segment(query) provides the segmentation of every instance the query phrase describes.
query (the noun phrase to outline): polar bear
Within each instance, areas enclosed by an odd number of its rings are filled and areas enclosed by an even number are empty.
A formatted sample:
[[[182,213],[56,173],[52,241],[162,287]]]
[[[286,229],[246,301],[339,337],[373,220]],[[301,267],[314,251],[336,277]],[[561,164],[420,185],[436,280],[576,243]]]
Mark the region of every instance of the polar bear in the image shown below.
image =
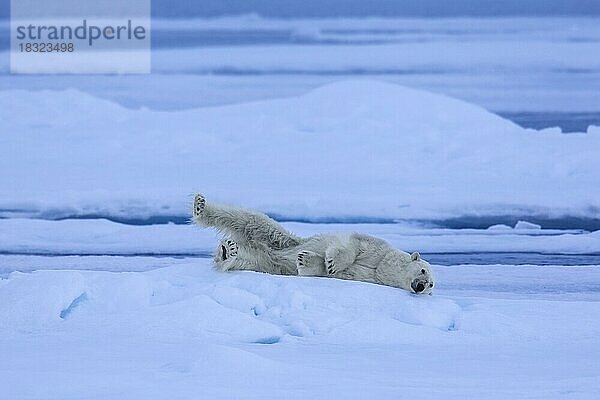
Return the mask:
[[[239,208],[207,203],[203,195],[197,194],[194,199],[192,221],[204,227],[214,227],[226,237],[217,247],[214,258],[215,268],[221,271],[247,270],[285,275],[319,276],[362,281],[385,285],[403,289],[418,294],[431,294],[434,286],[434,277],[429,264],[423,260],[417,252],[411,254],[395,249],[383,240],[359,233],[318,235],[306,238],[299,237],[289,232],[275,221],[263,214]]]

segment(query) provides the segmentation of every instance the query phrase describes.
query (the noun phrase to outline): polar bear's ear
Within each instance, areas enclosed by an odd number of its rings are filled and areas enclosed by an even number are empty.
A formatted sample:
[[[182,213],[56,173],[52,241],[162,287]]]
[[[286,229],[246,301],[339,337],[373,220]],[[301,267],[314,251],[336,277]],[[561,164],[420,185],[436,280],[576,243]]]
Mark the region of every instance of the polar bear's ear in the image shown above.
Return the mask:
[[[413,252],[411,255],[411,261],[420,261],[421,259],[420,253],[418,252]]]

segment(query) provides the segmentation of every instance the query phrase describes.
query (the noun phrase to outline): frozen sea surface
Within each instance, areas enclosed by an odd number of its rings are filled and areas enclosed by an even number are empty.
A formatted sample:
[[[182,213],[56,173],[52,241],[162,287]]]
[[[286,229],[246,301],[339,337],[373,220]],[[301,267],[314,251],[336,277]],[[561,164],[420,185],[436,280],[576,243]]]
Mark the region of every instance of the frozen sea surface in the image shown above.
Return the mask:
[[[212,399],[247,398],[397,398],[400,394],[419,399],[439,398],[528,399],[595,399],[600,395],[599,342],[600,326],[594,316],[600,313],[600,265],[515,265],[519,260],[506,257],[497,263],[433,265],[437,285],[433,296],[416,296],[394,288],[325,278],[282,277],[250,272],[220,273],[213,270],[208,255],[220,238],[213,232],[186,225],[129,226],[101,220],[48,221],[13,219],[0,221],[0,329],[0,382],[7,398],[29,399],[44,398],[166,398],[196,399],[201,394]],[[383,237],[402,249],[445,250],[451,255],[468,248],[482,253],[499,248],[523,253],[557,251],[576,260],[599,248],[597,233],[499,227],[487,230],[428,229],[394,224],[326,225],[289,223],[285,226],[302,235],[325,231],[357,230]],[[174,251],[196,253],[194,257],[167,255]]]

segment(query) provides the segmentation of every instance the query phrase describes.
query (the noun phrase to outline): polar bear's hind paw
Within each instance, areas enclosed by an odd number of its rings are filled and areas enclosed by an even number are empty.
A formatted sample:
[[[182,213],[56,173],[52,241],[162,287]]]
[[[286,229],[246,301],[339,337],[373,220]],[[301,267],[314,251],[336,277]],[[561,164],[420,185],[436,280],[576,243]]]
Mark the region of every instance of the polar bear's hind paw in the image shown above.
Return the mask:
[[[328,274],[332,275],[336,273],[337,271],[334,260],[330,258],[326,258],[325,260],[325,264],[326,268]]]
[[[232,240],[225,240],[225,241],[221,243],[220,252],[220,257],[221,261],[225,261],[231,259],[236,258],[238,254],[238,245]]]
[[[308,267],[312,253],[307,251],[302,251],[298,254],[297,259],[297,267]]]
[[[196,217],[200,216],[200,215],[204,210],[206,205],[206,201],[204,196],[200,194],[196,194],[194,199],[193,212],[193,216]]]

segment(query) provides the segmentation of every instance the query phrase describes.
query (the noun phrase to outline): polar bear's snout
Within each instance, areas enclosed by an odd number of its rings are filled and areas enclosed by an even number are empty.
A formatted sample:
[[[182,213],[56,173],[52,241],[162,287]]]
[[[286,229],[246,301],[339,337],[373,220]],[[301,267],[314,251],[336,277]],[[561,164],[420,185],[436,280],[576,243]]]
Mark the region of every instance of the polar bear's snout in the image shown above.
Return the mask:
[[[415,292],[416,293],[421,293],[424,289],[425,291],[425,283],[417,279],[415,279],[410,285],[410,286]]]
[[[424,291],[426,287],[427,282],[421,281],[421,280],[417,278],[418,279],[413,280],[411,284],[411,287],[415,293],[420,293]]]

